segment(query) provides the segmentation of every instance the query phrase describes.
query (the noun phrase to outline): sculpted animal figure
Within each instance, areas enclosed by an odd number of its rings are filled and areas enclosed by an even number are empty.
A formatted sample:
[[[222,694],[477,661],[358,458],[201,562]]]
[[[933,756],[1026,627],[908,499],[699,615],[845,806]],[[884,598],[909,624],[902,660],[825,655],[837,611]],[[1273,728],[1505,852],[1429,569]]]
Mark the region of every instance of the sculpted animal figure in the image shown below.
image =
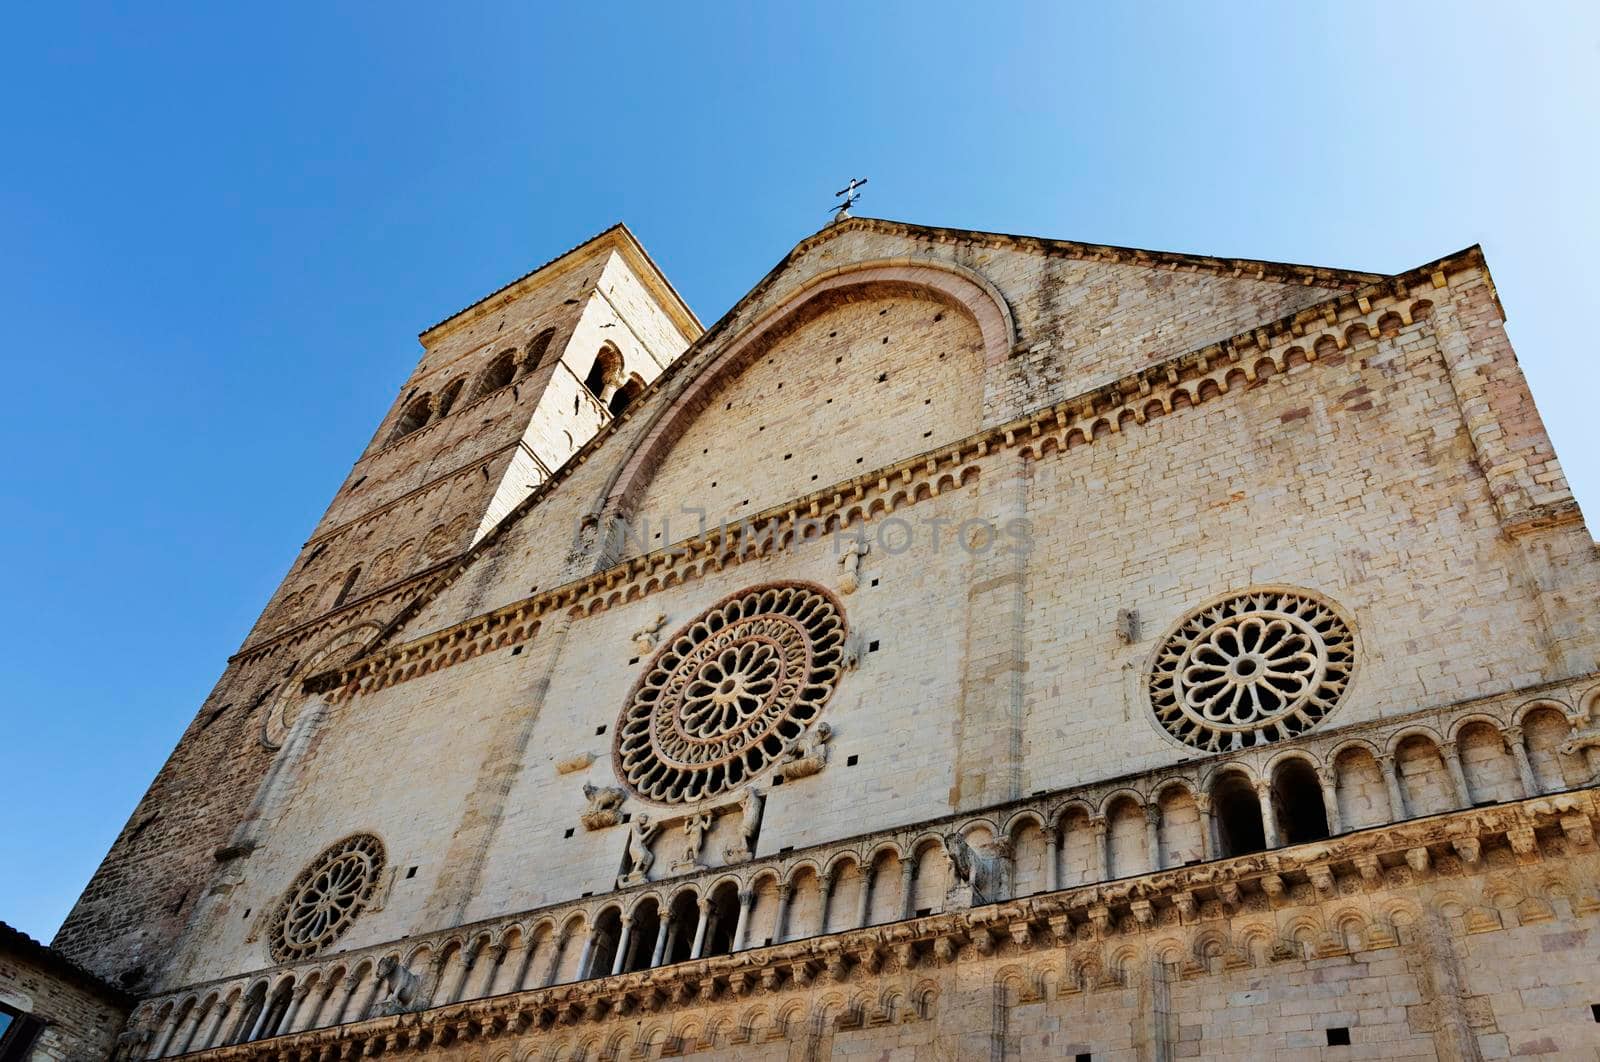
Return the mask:
[[[950,832],[944,838],[954,879],[971,887],[972,903],[992,902],[1005,898],[1007,871],[1006,848],[1002,844],[1000,855],[988,856],[979,853],[960,833]]]
[[[588,804],[580,819],[588,830],[593,830],[605,828],[616,824],[620,819],[620,807],[626,797],[626,793],[618,787],[600,787],[586,782],[582,788]]]
[[[828,753],[826,745],[834,731],[827,722],[819,722],[803,733],[787,751],[780,761],[780,774],[787,779],[799,778],[817,773],[826,765]]]
[[[378,1015],[396,1015],[415,1009],[420,979],[392,955],[381,960],[377,968],[377,979],[387,986],[387,993],[377,1006]]]

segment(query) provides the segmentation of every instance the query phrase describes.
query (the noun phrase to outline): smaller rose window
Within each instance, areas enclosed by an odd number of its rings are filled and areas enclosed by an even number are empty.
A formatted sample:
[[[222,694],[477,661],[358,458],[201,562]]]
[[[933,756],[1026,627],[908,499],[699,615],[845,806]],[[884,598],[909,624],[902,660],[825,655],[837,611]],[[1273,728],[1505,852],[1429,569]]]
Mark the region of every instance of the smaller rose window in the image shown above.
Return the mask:
[[[356,834],[326,849],[291,885],[273,925],[269,948],[275,961],[282,963],[310,957],[338,939],[370,900],[379,883],[385,863],[383,843],[370,834]]]
[[[1354,638],[1347,623],[1329,602],[1303,591],[1268,589],[1232,596],[1190,615],[1160,643],[1150,667],[1149,694],[1157,719],[1168,732],[1186,743],[1210,752],[1252,747],[1298,735],[1320,722],[1337,704],[1347,689],[1354,665]]]

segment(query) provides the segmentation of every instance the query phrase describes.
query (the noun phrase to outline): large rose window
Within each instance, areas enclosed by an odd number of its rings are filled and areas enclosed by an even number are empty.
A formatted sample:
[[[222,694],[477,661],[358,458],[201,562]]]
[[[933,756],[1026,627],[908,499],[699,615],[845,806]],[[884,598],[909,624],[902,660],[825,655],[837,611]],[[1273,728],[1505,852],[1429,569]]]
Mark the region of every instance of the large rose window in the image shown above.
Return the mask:
[[[778,761],[817,718],[842,674],[846,628],[841,606],[826,590],[809,584],[787,583],[757,587],[737,593],[711,607],[673,636],[650,663],[618,719],[613,755],[618,777],[639,797],[664,804],[696,802],[731,790]]]

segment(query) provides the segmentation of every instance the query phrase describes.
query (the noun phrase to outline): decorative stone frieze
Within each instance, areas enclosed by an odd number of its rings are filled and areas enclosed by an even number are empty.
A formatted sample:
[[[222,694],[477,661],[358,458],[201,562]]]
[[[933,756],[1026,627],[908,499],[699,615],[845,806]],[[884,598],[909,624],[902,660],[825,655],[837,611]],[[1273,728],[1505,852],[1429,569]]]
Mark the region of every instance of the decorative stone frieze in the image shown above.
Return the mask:
[[[1043,956],[1052,992],[1061,994],[1122,989],[1133,975],[1126,957],[1152,950],[1181,979],[1210,976],[1214,968],[1205,958],[1228,918],[1246,917],[1248,925],[1278,926],[1276,939],[1245,935],[1218,953],[1222,969],[1396,947],[1396,921],[1411,922],[1421,908],[1411,894],[1430,876],[1449,873],[1454,883],[1446,911],[1456,895],[1531,897],[1529,887],[1499,871],[1436,866],[1454,843],[1467,836],[1491,852],[1526,846],[1530,866],[1562,831],[1561,818],[1600,816],[1600,792],[1588,790],[1397,824],[1319,842],[879,925],[651,969],[440,1005],[416,1011],[379,1006],[379,1017],[196,1052],[195,1059],[338,1059],[531,1035],[552,1041],[588,1026],[607,1028],[615,1021],[769,997],[777,1004],[824,983],[846,986],[887,973],[934,976],[951,963],[1025,960],[1046,940],[1059,944]],[[1462,932],[1496,932],[1505,927],[1487,906],[1461,907]],[[840,1024],[931,1018],[937,981],[924,1006],[895,1014],[860,1012]],[[1576,909],[1600,913],[1600,896],[1593,882],[1561,884]],[[379,980],[420,1002],[425,987],[404,978],[386,958]],[[1199,961],[1156,951],[1149,938],[1187,938]],[[134,1020],[148,1022],[174,1001],[208,994],[205,985],[167,999],[148,1002]],[[1548,918],[1548,903],[1529,898],[1518,911],[1521,925]],[[1348,901],[1340,882],[1360,882],[1377,903]],[[1025,991],[1043,999],[1048,991],[1036,980]],[[1385,883],[1375,883],[1373,868],[1387,868]],[[1215,903],[1233,915],[1205,913]],[[361,958],[355,953],[340,958],[351,967]]]

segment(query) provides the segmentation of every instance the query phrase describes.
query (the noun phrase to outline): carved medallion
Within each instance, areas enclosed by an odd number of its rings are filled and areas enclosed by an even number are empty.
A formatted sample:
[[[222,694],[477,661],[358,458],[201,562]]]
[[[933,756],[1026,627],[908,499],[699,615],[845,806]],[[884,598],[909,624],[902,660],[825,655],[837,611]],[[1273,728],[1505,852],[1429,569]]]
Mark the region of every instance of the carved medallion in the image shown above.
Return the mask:
[[[298,876],[288,890],[272,925],[269,947],[274,962],[285,963],[312,956],[338,939],[370,901],[381,880],[386,857],[382,842],[371,834],[355,834],[327,848]]]
[[[1355,640],[1347,621],[1331,603],[1309,592],[1284,588],[1265,588],[1225,598],[1188,616],[1158,645],[1149,668],[1149,693],[1156,718],[1170,734],[1189,745],[1209,752],[1249,748],[1298,735],[1314,726],[1336,707],[1349,685],[1355,662]]]
[[[829,592],[810,583],[769,584],[739,592],[711,607],[667,640],[635,687],[615,729],[614,758],[617,776],[638,797],[664,804],[690,803],[714,797],[740,786],[784,757],[816,721],[844,671],[844,643],[848,634],[841,606]]]

